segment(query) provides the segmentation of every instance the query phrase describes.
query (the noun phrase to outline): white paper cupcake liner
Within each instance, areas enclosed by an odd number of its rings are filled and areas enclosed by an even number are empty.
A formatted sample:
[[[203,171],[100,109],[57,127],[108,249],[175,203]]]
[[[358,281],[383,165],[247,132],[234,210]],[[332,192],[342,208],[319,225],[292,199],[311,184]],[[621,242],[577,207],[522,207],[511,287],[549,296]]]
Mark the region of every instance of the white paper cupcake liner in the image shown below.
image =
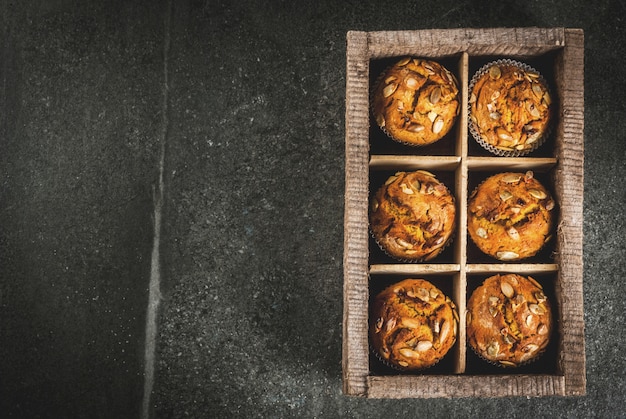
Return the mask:
[[[468,103],[468,127],[472,136],[480,146],[493,154],[502,157],[518,157],[527,155],[538,149],[549,137],[552,131],[553,121],[554,115],[547,125],[542,136],[535,141],[529,149],[519,150],[505,150],[498,148],[484,140],[471,118],[472,113],[471,108],[471,104]],[[481,67],[473,76],[470,82],[468,91],[470,95],[474,86],[481,77],[488,72],[489,68],[494,65],[505,66],[512,66],[520,68],[527,72],[533,72],[539,74],[539,78],[545,86],[550,96],[552,96],[552,93],[547,82],[539,72],[529,65],[521,62],[509,59],[500,59],[489,63]]]

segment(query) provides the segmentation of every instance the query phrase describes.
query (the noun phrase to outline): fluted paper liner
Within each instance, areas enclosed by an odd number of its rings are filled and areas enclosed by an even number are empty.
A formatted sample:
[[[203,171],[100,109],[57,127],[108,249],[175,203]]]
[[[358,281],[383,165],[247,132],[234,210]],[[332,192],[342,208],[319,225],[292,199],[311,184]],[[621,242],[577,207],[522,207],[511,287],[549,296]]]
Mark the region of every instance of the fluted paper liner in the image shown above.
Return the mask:
[[[468,127],[472,136],[481,147],[498,156],[503,157],[518,157],[528,155],[540,147],[549,137],[551,133],[553,124],[553,120],[555,116],[553,111],[542,136],[532,143],[530,148],[521,150],[504,150],[489,143],[483,138],[471,117],[472,116],[471,103],[468,103]],[[486,64],[479,69],[473,76],[470,82],[468,92],[471,95],[474,86],[482,76],[488,72],[490,67],[495,65],[502,66],[509,66],[517,67],[527,72],[533,72],[539,75],[539,80],[541,80],[546,88],[549,95],[552,96],[548,83],[538,71],[529,65],[521,62],[509,59],[500,59]]]

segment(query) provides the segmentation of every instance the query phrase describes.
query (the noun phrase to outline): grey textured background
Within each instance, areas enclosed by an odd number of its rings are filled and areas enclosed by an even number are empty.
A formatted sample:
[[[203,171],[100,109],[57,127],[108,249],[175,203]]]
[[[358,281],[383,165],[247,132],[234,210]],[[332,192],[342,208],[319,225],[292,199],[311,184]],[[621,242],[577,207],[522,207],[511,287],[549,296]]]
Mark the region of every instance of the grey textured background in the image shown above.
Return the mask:
[[[624,245],[625,165],[626,50],[624,40],[626,8],[621,1],[379,1],[81,1],[0,1],[0,411],[11,417],[140,417],[144,381],[144,335],[153,233],[154,191],[157,186],[162,142],[165,146],[163,224],[161,249],[163,298],[159,312],[156,373],[152,404],[154,417],[465,417],[500,416],[624,417],[626,362],[623,355],[626,293]],[[577,27],[585,29],[585,101],[584,291],[588,388],[586,397],[425,400],[365,400],[341,395],[341,359],[344,150],[345,46],[346,31],[503,26]]]

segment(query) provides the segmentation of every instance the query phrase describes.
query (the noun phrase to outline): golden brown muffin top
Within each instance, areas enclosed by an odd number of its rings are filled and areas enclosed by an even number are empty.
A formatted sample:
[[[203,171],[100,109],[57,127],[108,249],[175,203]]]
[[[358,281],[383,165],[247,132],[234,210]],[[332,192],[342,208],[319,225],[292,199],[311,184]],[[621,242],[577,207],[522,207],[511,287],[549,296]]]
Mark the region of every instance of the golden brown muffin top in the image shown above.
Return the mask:
[[[470,107],[470,121],[475,132],[483,141],[504,152],[520,152],[524,154],[533,150],[538,146],[538,142],[546,132],[552,113],[551,106],[552,100],[545,82],[535,70],[523,68],[517,65],[498,62],[485,67],[484,74],[478,78],[471,89],[469,101]]]
[[[467,337],[470,345],[478,355],[489,361],[505,367],[519,366],[536,358],[543,352],[548,344],[553,325],[550,304],[540,284],[532,278],[514,274],[489,276],[472,294],[467,305]]]
[[[398,172],[389,178],[371,200],[370,211],[370,225],[374,236],[381,248],[391,256],[402,260],[419,261],[431,260],[443,250],[454,232],[456,210],[453,197],[445,186],[430,172],[420,170],[413,172]]]
[[[471,194],[468,209],[468,231],[475,244],[485,253],[500,260],[509,261],[527,258],[536,254],[551,237],[553,218],[552,210],[556,204],[550,194],[542,184],[535,179],[532,170],[525,173],[506,172],[494,175],[488,178]]]
[[[459,112],[458,85],[455,76],[440,64],[434,61],[405,57],[387,70],[381,75],[373,89],[372,102],[372,110],[377,124],[390,136],[397,141],[412,145],[425,145],[433,143],[445,136],[452,126]]]
[[[406,279],[387,288],[376,296],[370,315],[370,336],[373,349],[385,362],[402,369],[415,370],[429,367],[440,361],[456,341],[458,317],[454,303],[430,282],[422,279]]]

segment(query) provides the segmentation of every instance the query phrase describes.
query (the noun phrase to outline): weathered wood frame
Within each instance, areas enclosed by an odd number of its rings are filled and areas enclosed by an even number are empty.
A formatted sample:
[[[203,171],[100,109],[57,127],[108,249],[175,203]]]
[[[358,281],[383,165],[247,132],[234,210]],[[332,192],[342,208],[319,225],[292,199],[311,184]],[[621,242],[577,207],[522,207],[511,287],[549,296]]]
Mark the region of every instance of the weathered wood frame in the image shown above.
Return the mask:
[[[384,32],[347,32],[345,205],[344,232],[343,389],[345,394],[376,398],[443,397],[464,397],[584,395],[586,383],[582,283],[583,278],[582,243],[583,206],[584,38],[582,30],[563,28],[496,28],[492,29],[446,29]],[[369,102],[370,59],[409,55],[434,58],[458,55],[463,109],[467,109],[468,91],[468,59],[474,56],[526,57],[544,54],[555,50],[554,75],[559,104],[553,156],[514,158],[468,156],[467,115],[461,111],[455,154],[450,156],[408,156],[370,155],[369,130],[370,123]],[[466,226],[467,179],[469,170],[509,168],[550,170],[553,176],[555,196],[560,207],[554,264],[468,264],[466,256],[467,237],[466,228],[459,228],[455,242],[455,264],[372,265],[369,260],[368,202],[370,168],[399,167],[455,170],[456,198],[460,204],[459,225]],[[525,374],[477,375],[464,374],[466,350],[464,317],[468,273],[514,271],[520,273],[553,272],[556,278],[555,289],[559,318],[558,372],[554,374]],[[370,374],[368,335],[369,274],[382,272],[405,274],[447,273],[453,278],[453,296],[461,315],[455,357],[455,374],[430,376],[426,374],[378,376]]]

